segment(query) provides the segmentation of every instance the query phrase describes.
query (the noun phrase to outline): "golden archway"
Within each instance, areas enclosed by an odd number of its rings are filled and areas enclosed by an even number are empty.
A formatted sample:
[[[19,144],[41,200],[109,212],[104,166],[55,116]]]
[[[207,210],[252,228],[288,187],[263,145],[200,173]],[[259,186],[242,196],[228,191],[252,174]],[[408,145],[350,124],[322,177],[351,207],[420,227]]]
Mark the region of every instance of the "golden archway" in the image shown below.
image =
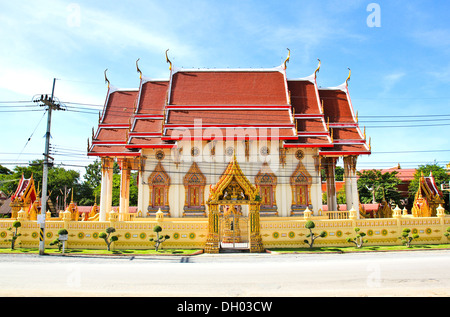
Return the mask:
[[[220,216],[219,205],[249,205],[249,232],[250,252],[263,252],[262,240],[260,234],[260,197],[258,188],[249,182],[249,181],[242,171],[234,154],[233,158],[228,165],[224,172],[215,186],[210,186],[210,192],[207,204],[209,208],[209,224],[208,235],[205,250],[206,253],[218,253],[220,248],[219,243],[219,220]]]

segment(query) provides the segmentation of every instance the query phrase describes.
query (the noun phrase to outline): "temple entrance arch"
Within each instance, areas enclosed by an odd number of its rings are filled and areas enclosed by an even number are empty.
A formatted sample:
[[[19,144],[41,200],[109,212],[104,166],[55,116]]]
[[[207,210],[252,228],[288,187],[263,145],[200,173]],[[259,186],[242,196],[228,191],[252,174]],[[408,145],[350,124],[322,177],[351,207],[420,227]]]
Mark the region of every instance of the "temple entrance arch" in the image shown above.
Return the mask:
[[[225,239],[225,243],[234,242],[235,246],[237,239],[244,240],[248,240],[246,248],[253,252],[263,252],[262,240],[260,234],[260,206],[261,200],[258,189],[250,183],[243,173],[234,154],[233,158],[230,162],[216,185],[210,187],[210,191],[209,198],[207,202],[209,209],[208,220],[209,218],[208,231],[208,235],[205,248],[205,253],[218,253],[221,247],[221,243]],[[237,210],[242,205],[249,205],[248,217],[241,217]],[[235,238],[237,233],[239,233],[239,237]],[[241,228],[246,229],[241,232]],[[220,206],[226,206],[221,209]],[[239,221],[235,220],[239,217]],[[239,231],[236,230],[239,226]]]
[[[249,250],[249,240],[250,240],[248,228],[248,217],[244,216],[241,209],[241,205],[226,205],[224,206],[220,206],[219,210],[222,209],[221,214],[219,226],[219,235],[220,249],[243,250]]]

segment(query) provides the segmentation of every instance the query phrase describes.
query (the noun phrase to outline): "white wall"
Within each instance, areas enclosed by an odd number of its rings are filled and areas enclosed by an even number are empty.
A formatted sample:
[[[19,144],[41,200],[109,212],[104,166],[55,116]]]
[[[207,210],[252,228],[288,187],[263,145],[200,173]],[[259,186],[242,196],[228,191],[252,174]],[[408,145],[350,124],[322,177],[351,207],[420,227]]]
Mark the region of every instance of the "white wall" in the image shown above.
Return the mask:
[[[295,170],[299,161],[295,156],[296,148],[286,150],[286,163],[284,167],[279,164],[278,142],[266,142],[250,141],[250,156],[248,162],[245,154],[243,141],[226,142],[222,148],[220,142],[216,146],[216,152],[214,158],[210,154],[211,143],[197,141],[192,143],[200,151],[198,156],[191,156],[191,150],[192,146],[190,142],[180,142],[179,146],[182,150],[178,167],[173,162],[173,158],[170,149],[164,149],[165,157],[161,162],[164,168],[171,178],[171,185],[169,191],[169,202],[171,217],[182,217],[185,197],[185,189],[182,180],[195,160],[208,181],[204,191],[206,203],[209,196],[209,185],[215,185],[226,168],[233,155],[225,155],[226,148],[234,145],[237,160],[243,172],[253,185],[255,181],[255,177],[262,167],[265,160],[277,177],[276,200],[279,216],[290,216],[292,200],[292,193],[290,185],[290,177]],[[310,195],[315,215],[322,206],[322,199],[320,173],[315,170],[315,162],[313,156],[317,154],[317,149],[303,148],[304,156],[302,163],[312,177],[313,184],[310,189]],[[154,169],[158,161],[155,157],[156,150],[150,149],[144,149],[142,155],[146,157],[144,171],[138,185],[139,193],[138,208],[145,216],[149,202],[149,195],[148,178]],[[266,146],[270,149],[270,153],[267,157],[260,154],[261,146]]]

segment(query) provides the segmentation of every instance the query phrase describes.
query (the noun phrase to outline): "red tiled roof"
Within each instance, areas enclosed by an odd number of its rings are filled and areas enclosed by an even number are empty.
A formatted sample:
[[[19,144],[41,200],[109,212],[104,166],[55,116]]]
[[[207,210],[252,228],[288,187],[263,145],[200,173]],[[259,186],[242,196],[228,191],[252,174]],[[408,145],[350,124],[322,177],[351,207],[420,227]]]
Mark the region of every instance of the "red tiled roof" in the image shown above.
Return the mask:
[[[108,124],[129,123],[129,120],[132,115],[134,111],[138,91],[129,90],[127,91],[114,91],[109,94],[106,106],[102,115],[101,124]]]
[[[323,102],[324,116],[328,118],[330,123],[356,123],[354,119],[354,115],[352,112],[346,92],[339,89],[319,89],[319,94],[320,98]]]
[[[325,89],[319,89],[319,96],[323,103],[324,116],[332,131],[333,144],[332,148],[321,149],[320,154],[323,155],[353,155],[370,154],[371,152],[370,148],[367,143],[364,136],[359,127],[348,93],[347,86]]]
[[[294,80],[288,80],[288,86],[291,102],[295,116],[298,138],[296,141],[287,141],[284,143],[284,147],[328,147],[332,145],[330,136],[321,108],[320,102],[318,98],[318,94],[317,85],[314,78],[310,76],[309,78],[298,79]]]
[[[294,109],[296,114],[321,114],[320,107],[316,92],[316,88],[315,84],[308,80],[288,80],[288,88],[290,92],[291,103]]]
[[[414,179],[414,176],[416,172],[416,169],[405,169],[397,167],[393,167],[393,168],[386,169],[382,169],[381,172],[384,173],[389,172],[393,172],[393,171],[397,172],[396,176],[400,179],[404,181],[410,181]]]
[[[146,81],[141,85],[140,94],[140,98],[137,109],[137,114],[159,115],[163,115],[165,103],[169,85],[169,81]]]
[[[173,74],[171,86],[169,105],[231,105],[287,105],[286,86],[284,75],[277,70],[251,71],[221,71],[208,70],[204,71],[179,71]]]
[[[341,89],[318,89],[314,76],[301,79],[286,80],[285,70],[279,67],[271,69],[247,70],[189,70],[177,69],[172,72],[170,80],[154,80],[142,79],[139,90],[116,90],[109,93],[97,132],[94,136],[89,155],[139,155],[138,148],[177,147],[174,141],[187,134],[195,137],[199,135],[204,139],[218,139],[214,131],[225,138],[232,131],[234,139],[248,139],[266,137],[284,139],[284,147],[320,147],[322,155],[366,154],[370,153],[356,121],[351,103],[346,92]],[[202,128],[197,128],[200,121]]]

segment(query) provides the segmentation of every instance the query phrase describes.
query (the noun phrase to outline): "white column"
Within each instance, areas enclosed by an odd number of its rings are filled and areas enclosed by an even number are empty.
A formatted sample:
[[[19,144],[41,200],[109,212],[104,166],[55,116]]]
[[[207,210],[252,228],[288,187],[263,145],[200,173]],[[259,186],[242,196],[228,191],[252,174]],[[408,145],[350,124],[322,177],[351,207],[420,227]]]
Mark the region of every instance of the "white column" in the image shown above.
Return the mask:
[[[357,156],[354,156],[352,162],[351,176],[352,198],[352,204],[355,209],[357,212],[357,216],[358,220],[360,218],[359,207],[359,196],[357,184],[357,172],[356,168],[357,160]]]
[[[353,207],[357,212],[359,209],[359,197],[357,185],[357,175],[356,170],[357,156],[349,156],[344,158],[344,170],[345,180],[346,198],[347,210],[349,210]],[[359,218],[359,211],[357,214]]]
[[[336,211],[337,209],[337,199],[336,195],[335,176],[335,171],[336,161],[337,159],[333,157],[328,157],[326,158],[325,159],[325,166],[327,173],[326,172],[327,180],[327,199],[328,211]]]
[[[144,198],[144,178],[145,162],[143,157],[139,158],[138,167],[138,177],[137,181],[138,195],[138,200],[137,204],[138,208],[137,212],[139,213],[139,211],[141,212],[141,216],[144,217],[145,216],[147,211],[147,207],[144,203],[145,199]]]
[[[347,210],[351,209],[353,205],[353,201],[352,174],[351,169],[352,171],[351,162],[352,157],[344,157],[343,162],[344,160],[344,174],[345,186],[346,200],[346,204]],[[356,210],[356,205],[355,208]]]
[[[101,190],[100,205],[100,210],[99,221],[106,221],[106,214],[111,211],[112,203],[112,193],[113,171],[113,166],[114,160],[111,158],[101,158],[102,170]]]
[[[120,192],[119,213],[123,215],[123,214],[127,214],[129,211],[129,203],[130,181],[130,164],[128,160],[129,159],[122,159],[120,163],[121,170],[120,187]]]

